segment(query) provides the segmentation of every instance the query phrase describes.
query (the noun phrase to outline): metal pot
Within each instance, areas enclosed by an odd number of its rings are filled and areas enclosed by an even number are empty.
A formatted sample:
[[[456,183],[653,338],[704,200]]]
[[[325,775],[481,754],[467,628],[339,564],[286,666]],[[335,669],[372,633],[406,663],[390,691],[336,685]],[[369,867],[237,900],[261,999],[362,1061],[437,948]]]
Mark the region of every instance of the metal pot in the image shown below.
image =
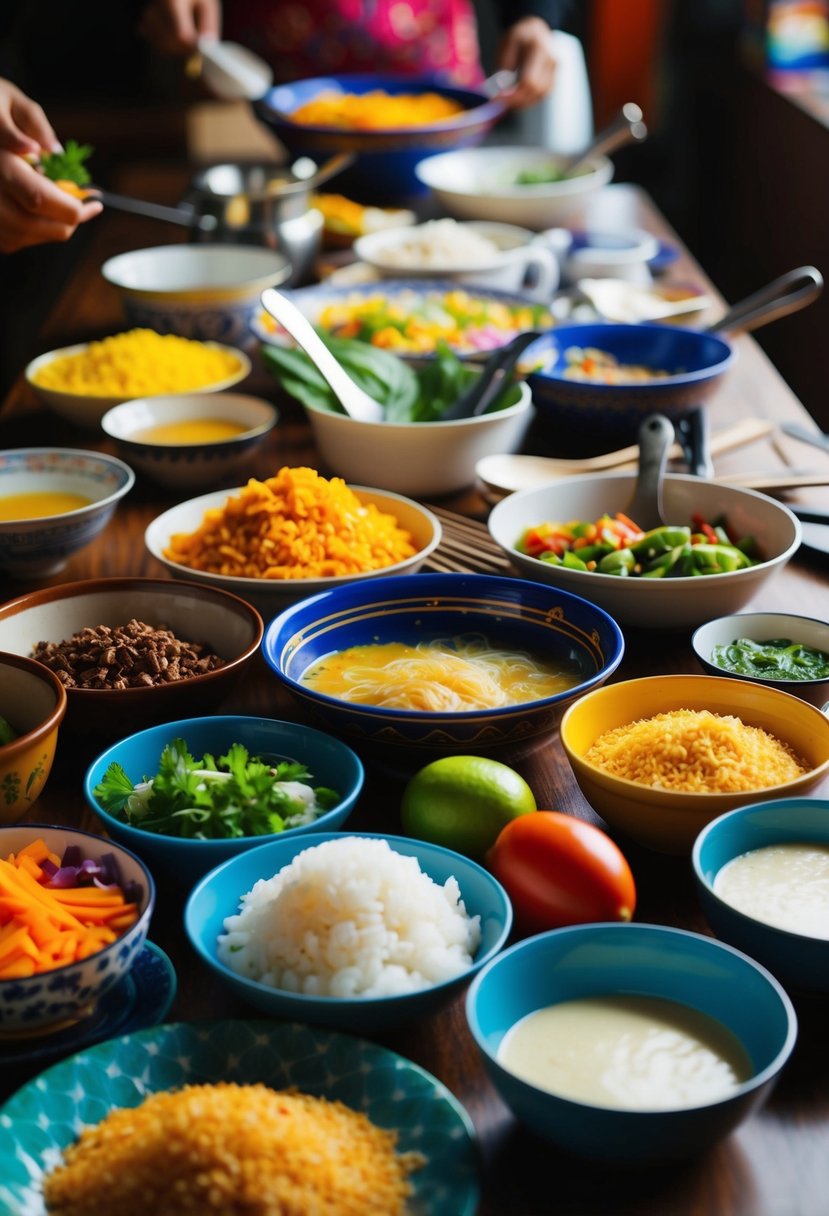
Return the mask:
[[[192,227],[193,241],[262,245],[287,255],[293,267],[289,285],[301,284],[312,278],[314,263],[321,249],[323,222],[322,214],[312,205],[311,194],[317,187],[351,163],[352,157],[343,155],[332,158],[320,166],[305,156],[290,165],[264,164],[221,164],[205,169],[193,181],[184,203],[198,220],[208,215],[216,221],[213,227]]]

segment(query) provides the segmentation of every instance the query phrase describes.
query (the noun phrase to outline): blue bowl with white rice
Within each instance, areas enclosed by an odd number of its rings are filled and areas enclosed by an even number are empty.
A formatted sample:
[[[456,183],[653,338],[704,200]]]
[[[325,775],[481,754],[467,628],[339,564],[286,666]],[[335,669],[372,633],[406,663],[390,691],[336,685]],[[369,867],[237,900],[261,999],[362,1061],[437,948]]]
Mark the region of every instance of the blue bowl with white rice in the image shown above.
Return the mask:
[[[184,913],[185,930],[199,957],[235,995],[272,1017],[362,1032],[399,1027],[434,1013],[504,946],[512,925],[512,906],[501,884],[481,866],[458,853],[424,841],[384,834],[322,832],[302,838],[280,838],[232,858],[205,876],[191,892]]]
[[[110,746],[93,761],[85,775],[84,792],[88,804],[110,837],[131,849],[151,865],[154,872],[171,874],[179,884],[191,885],[221,863],[246,850],[257,848],[265,842],[302,837],[320,830],[329,831],[340,828],[350,814],[363,788],[364,768],[358,756],[340,740],[304,724],[254,716],[218,715],[167,722],[135,733]],[[208,753],[220,758],[234,742],[244,745],[251,756],[274,762],[288,760],[303,764],[310,771],[306,784],[333,789],[341,796],[335,806],[319,814],[302,815],[280,833],[212,839],[173,836],[142,828],[105,809],[95,790],[113,762],[121,766],[134,785],[157,773],[164,747],[181,737],[194,759]]]

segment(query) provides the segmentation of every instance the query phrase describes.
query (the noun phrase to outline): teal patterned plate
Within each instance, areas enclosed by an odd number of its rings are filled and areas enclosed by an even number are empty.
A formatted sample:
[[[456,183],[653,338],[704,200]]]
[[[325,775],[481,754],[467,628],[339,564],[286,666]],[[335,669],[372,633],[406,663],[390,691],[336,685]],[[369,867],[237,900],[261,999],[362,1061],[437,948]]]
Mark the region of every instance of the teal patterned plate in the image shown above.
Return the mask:
[[[398,1150],[420,1152],[427,1160],[412,1176],[411,1216],[473,1216],[479,1199],[477,1147],[473,1125],[465,1109],[443,1084],[415,1063],[363,1039],[296,1024],[254,1019],[165,1024],[97,1044],[59,1063],[19,1090],[0,1110],[0,1212],[24,1216],[44,1216],[40,1184],[43,1174],[59,1163],[62,1149],[75,1139],[84,1126],[98,1123],[113,1107],[138,1106],[147,1095],[186,1084],[212,1083],[221,1080],[243,1083],[264,1082],[278,1088],[293,1086],[311,1094],[336,1099],[363,1112],[378,1125],[398,1132]]]

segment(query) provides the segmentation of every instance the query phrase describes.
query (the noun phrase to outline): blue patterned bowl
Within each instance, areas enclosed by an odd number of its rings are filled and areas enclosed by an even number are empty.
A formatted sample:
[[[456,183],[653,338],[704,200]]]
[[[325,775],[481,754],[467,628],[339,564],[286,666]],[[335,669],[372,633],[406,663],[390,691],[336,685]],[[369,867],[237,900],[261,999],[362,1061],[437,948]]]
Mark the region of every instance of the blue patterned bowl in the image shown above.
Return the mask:
[[[253,107],[256,114],[294,156],[306,155],[317,158],[347,151],[356,155],[354,166],[337,175],[337,190],[354,199],[373,204],[400,203],[427,192],[427,187],[415,176],[415,165],[430,154],[478,145],[507,110],[503,102],[489,98],[485,92],[449,86],[433,78],[376,74],[345,74],[299,80],[273,88]],[[393,95],[437,92],[464,107],[452,119],[416,126],[345,131],[342,127],[300,124],[291,120],[291,113],[325,91],[362,95],[377,90]]]
[[[603,323],[562,325],[527,348],[519,364],[531,387],[542,431],[553,442],[567,444],[567,455],[585,455],[636,442],[639,425],[647,415],[659,412],[673,421],[706,403],[734,361],[735,351],[723,336],[662,324]],[[566,352],[570,347],[598,349],[613,356],[621,364],[645,367],[666,374],[647,380],[624,384],[607,384],[566,378]]]
[[[223,715],[185,719],[151,727],[124,738],[100,754],[89,767],[83,785],[88,805],[101,821],[108,835],[132,849],[159,873],[163,871],[177,878],[179,884],[191,884],[230,857],[271,841],[299,837],[313,844],[312,833],[340,828],[347,819],[359,798],[364,778],[363,765],[355,753],[337,739],[300,723],[257,717]],[[251,754],[304,763],[311,773],[310,784],[335,789],[340,795],[340,802],[313,822],[275,834],[207,840],[174,837],[134,827],[104,810],[93,793],[110,764],[117,761],[135,783],[156,772],[163,748],[175,738],[184,738],[191,754],[197,758],[208,752],[218,757],[233,743],[242,743]]]
[[[741,854],[770,846],[804,842],[822,850],[829,847],[829,800],[802,797],[755,803],[728,812],[711,821],[698,835],[691,853],[698,898],[707,921],[718,937],[749,954],[769,969],[786,987],[826,995],[829,991],[829,940],[784,929],[738,910],[715,892],[715,880],[722,867]]]
[[[99,860],[106,854],[112,855],[122,883],[136,883],[140,889],[138,918],[133,925],[114,942],[83,960],[25,978],[0,980],[0,1036],[12,1035],[24,1038],[27,1033],[40,1034],[62,1028],[91,1014],[97,1001],[127,973],[144,946],[155,903],[155,885],[151,873],[140,859],[127,849],[99,836],[71,828],[28,823],[0,827],[0,857],[5,858],[41,837],[50,850],[62,858],[68,846],[79,846],[82,857]]]
[[[206,875],[191,893],[185,908],[185,929],[195,951],[201,959],[236,996],[270,1016],[358,1032],[382,1031],[415,1022],[440,1010],[477,971],[502,948],[509,935],[513,919],[511,903],[501,884],[483,867],[456,852],[428,842],[378,833],[347,833],[350,840],[383,839],[395,853],[416,858],[422,871],[441,887],[451,877],[455,877],[468,915],[480,916],[481,942],[470,966],[455,977],[426,988],[391,996],[345,998],[289,992],[243,976],[220,960],[217,943],[226,918],[239,912],[241,898],[261,879],[269,879],[292,862],[298,854],[324,842],[344,838],[344,833],[325,832],[292,839],[278,839],[236,856]]]
[[[52,447],[33,447],[0,451],[0,498],[22,494],[67,493],[79,496],[87,504],[58,514],[0,521],[0,568],[19,577],[37,578],[56,573],[65,566],[70,556],[93,541],[110,521],[119,501],[129,492],[135,481],[134,471],[119,459],[98,452]]]
[[[416,1064],[383,1047],[361,1039],[291,1023],[241,1019],[163,1025],[101,1043],[59,1063],[19,1090],[0,1110],[0,1211],[45,1216],[41,1180],[83,1129],[102,1120],[112,1109],[138,1107],[147,1096],[191,1084],[265,1084],[277,1089],[291,1088],[346,1104],[397,1136],[397,1150],[420,1154],[424,1163],[411,1177],[413,1191],[406,1209],[413,1216],[475,1216],[479,1203],[478,1156],[473,1123],[462,1105],[440,1081]]]
[[[515,758],[550,739],[567,704],[606,681],[622,661],[624,643],[620,629],[610,616],[587,600],[542,584],[508,577],[450,573],[406,575],[377,580],[377,584],[352,584],[306,599],[284,611],[268,625],[263,642],[264,659],[295,699],[358,749],[363,757],[403,769],[417,767],[448,753],[490,754],[500,759]],[[579,683],[567,690],[533,702],[472,711],[430,712],[355,704],[313,690],[303,683],[303,673],[322,656],[357,645],[393,642],[412,644],[480,633],[493,645],[545,656],[575,659],[580,669]]]
[[[485,1067],[500,1096],[524,1125],[564,1150],[580,1156],[636,1166],[698,1155],[730,1132],[765,1101],[794,1048],[798,1022],[790,1000],[775,978],[745,955],[706,936],[658,925],[616,922],[573,926],[528,938],[505,951],[482,970],[471,985],[466,998],[467,1021]],[[750,1061],[750,1075],[726,1097],[696,1106],[638,1110],[596,1105],[559,1096],[518,1077],[498,1059],[503,1037],[519,1020],[537,1010],[565,1001],[617,995],[650,997],[678,1003],[715,1020],[735,1037]]]

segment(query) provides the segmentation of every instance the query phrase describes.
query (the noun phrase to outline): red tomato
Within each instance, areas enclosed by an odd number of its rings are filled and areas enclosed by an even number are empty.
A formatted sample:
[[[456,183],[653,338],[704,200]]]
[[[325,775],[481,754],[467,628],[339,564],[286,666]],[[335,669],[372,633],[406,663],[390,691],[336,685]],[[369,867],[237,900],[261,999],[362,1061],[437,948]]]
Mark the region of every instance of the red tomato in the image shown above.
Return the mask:
[[[502,829],[486,857],[487,866],[507,891],[513,905],[516,925],[520,933],[531,934],[573,924],[610,920],[628,921],[632,918],[636,900],[635,884],[628,862],[619,848],[602,829],[571,816],[556,811],[538,811],[515,818]]]

